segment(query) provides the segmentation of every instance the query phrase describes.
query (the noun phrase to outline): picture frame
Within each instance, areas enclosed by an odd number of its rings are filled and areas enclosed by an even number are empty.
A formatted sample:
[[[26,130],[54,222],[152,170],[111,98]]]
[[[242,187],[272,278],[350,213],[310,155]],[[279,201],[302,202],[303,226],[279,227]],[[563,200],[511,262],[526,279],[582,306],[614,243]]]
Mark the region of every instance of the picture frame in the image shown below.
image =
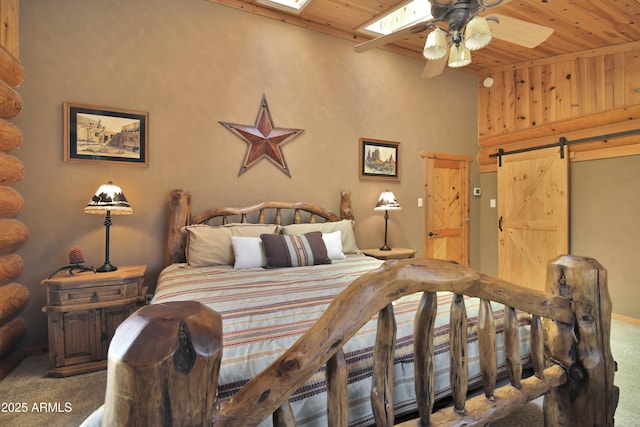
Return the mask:
[[[367,138],[359,138],[359,171],[360,179],[372,179],[391,180],[400,181],[400,172],[399,153],[400,143]]]
[[[148,128],[148,112],[84,104],[63,102],[64,152],[64,162],[128,165],[148,166],[149,153]]]

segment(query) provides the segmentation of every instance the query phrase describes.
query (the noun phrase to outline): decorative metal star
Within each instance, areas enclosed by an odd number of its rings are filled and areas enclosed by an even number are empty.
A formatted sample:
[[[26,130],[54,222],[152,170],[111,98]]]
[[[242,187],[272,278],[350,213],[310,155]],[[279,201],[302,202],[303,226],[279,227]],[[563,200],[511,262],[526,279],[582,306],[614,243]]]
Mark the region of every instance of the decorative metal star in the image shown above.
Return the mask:
[[[263,95],[257,117],[255,125],[243,125],[225,122],[219,122],[224,126],[243,140],[249,145],[244,162],[237,176],[241,175],[263,158],[267,158],[277,166],[286,174],[291,177],[287,164],[280,146],[289,141],[304,131],[303,129],[276,128],[273,123],[265,95]]]

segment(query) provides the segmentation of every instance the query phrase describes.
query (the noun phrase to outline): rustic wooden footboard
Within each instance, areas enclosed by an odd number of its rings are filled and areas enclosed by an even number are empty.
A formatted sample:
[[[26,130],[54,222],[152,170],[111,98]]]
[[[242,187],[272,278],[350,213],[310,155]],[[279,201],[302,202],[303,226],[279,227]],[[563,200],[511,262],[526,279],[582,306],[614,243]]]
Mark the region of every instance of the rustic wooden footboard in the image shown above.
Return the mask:
[[[505,416],[515,408],[544,394],[545,426],[612,426],[619,390],[613,385],[615,366],[609,347],[611,305],[606,284],[606,272],[598,262],[590,258],[562,256],[548,264],[547,293],[533,291],[446,261],[425,259],[391,261],[356,280],[333,301],[322,316],[293,346],[230,398],[214,402],[222,347],[221,322],[218,315],[201,304],[177,302],[144,307],[119,327],[111,346],[120,349],[109,353],[109,371],[103,425],[178,425],[251,426],[272,415],[275,426],[295,426],[288,397],[326,363],[328,390],[327,412],[330,426],[346,426],[348,422],[346,365],[342,347],[373,315],[378,314],[378,331],[375,349],[371,403],[377,426],[393,426],[392,366],[396,325],[392,301],[407,295],[422,291],[422,301],[415,318],[416,390],[419,410],[418,425],[482,425]],[[439,290],[455,293],[451,310],[450,340],[453,407],[433,412],[434,396],[433,328]],[[467,318],[463,295],[478,297],[481,301],[478,330],[484,394],[467,399]],[[505,350],[510,384],[497,389],[495,325],[489,300],[505,304]],[[534,375],[523,380],[515,310],[531,313],[531,343]],[[416,420],[401,425],[416,425]]]

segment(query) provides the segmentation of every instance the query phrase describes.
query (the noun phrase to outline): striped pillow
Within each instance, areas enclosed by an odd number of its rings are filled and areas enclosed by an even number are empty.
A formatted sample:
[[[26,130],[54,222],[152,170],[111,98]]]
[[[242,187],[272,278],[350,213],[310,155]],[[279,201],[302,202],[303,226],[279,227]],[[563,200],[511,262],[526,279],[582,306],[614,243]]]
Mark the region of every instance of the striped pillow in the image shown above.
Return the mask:
[[[316,231],[300,235],[284,235],[262,234],[260,237],[262,241],[266,255],[267,261],[267,268],[293,267],[323,264],[330,264],[331,262],[327,254],[327,250],[320,231]]]

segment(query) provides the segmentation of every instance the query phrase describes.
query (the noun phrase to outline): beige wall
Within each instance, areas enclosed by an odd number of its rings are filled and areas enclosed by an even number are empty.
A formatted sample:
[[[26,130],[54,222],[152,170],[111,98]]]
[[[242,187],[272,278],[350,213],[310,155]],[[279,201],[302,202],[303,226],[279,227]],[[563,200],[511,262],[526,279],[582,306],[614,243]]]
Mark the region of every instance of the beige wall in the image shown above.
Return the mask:
[[[637,268],[640,251],[640,227],[638,223],[638,213],[640,213],[640,156],[626,157],[570,163],[570,252],[576,255],[589,256],[596,259],[607,269],[609,290],[612,300],[614,313],[633,318],[640,319],[640,308],[637,303],[640,294]],[[498,242],[497,209],[490,208],[490,198],[497,198],[497,173],[485,173],[480,176],[483,192],[481,203],[481,243],[482,247],[481,270],[493,274],[497,274],[498,266]]]
[[[638,276],[638,265],[640,258],[640,227],[639,223],[640,203],[640,155],[618,158],[572,163],[570,177],[570,249],[573,254],[593,256],[607,269],[609,290],[612,300],[614,313],[640,319],[640,308],[637,303],[640,296],[640,280]]]
[[[423,210],[417,207],[417,198],[423,196],[423,167],[420,150],[475,155],[477,148],[476,77],[451,71],[433,80],[420,79],[423,62],[380,51],[354,55],[350,42],[199,0],[166,0],[90,2],[78,0],[39,1],[22,0],[20,10],[21,60],[28,74],[19,91],[25,107],[14,122],[23,132],[24,142],[16,154],[25,165],[25,178],[16,186],[27,202],[19,219],[27,225],[31,237],[18,253],[25,259],[25,271],[18,280],[31,290],[32,299],[24,314],[28,324],[23,346],[46,344],[45,295],[39,281],[67,262],[70,247],[77,244],[83,248],[88,263],[99,267],[104,259],[104,219],[81,211],[98,186],[110,179],[121,186],[134,209],[134,216],[114,217],[111,233],[111,261],[116,265],[146,263],[150,268],[147,279],[151,287],[163,263],[167,196],[174,187],[192,190],[195,212],[211,206],[241,205],[267,199],[307,201],[338,210],[340,189],[351,189],[360,247],[379,247],[383,238],[383,218],[372,210],[379,193],[386,188],[395,192],[404,210],[390,214],[389,244],[417,248],[422,254]],[[146,168],[64,163],[62,159],[62,103],[66,101],[142,110],[150,113],[150,166]],[[282,148],[293,177],[289,178],[266,159],[238,178],[247,146],[217,122],[254,123],[262,94],[266,95],[276,126],[302,128],[306,131]],[[400,142],[401,182],[359,181],[357,170],[359,136]],[[480,266],[479,199],[472,200],[472,265]],[[480,178],[474,162],[471,185],[478,186]]]

